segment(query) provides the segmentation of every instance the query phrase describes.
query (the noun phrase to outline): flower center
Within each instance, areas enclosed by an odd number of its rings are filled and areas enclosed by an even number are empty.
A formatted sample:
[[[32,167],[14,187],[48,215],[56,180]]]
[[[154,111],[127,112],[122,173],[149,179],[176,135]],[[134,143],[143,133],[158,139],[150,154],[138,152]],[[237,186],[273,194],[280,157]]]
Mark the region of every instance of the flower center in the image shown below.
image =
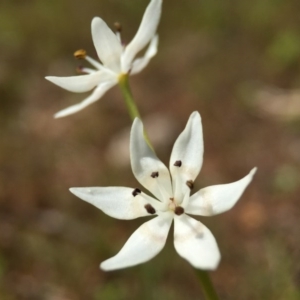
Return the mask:
[[[176,205],[173,199],[174,198],[170,198],[170,200],[168,206],[169,210],[175,211]]]
[[[169,210],[173,211],[176,215],[180,215],[184,213],[184,208],[180,207],[182,206],[177,206],[177,205],[174,200],[174,198],[170,198],[170,200],[168,206]]]

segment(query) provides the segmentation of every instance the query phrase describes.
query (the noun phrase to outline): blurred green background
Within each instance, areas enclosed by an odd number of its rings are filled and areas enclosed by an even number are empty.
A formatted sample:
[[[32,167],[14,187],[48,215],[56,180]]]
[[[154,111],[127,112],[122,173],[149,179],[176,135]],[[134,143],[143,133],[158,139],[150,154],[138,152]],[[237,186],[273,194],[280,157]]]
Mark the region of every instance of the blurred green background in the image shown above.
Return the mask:
[[[44,75],[67,76],[74,75],[79,62],[73,58],[73,51],[83,48],[96,58],[90,31],[90,22],[94,16],[100,16],[112,27],[115,20],[123,24],[123,39],[128,42],[135,33],[149,0],[90,0],[85,2],[77,0],[1,0],[0,9],[0,280],[0,300],[28,299],[32,300],[127,299],[203,299],[193,268],[177,255],[172,244],[172,231],[163,251],[151,261],[136,267],[104,274],[98,267],[100,262],[117,253],[130,235],[145,219],[130,221],[115,220],[69,193],[68,188],[76,186],[138,186],[131,172],[127,155],[128,129],[131,124],[120,92],[116,86],[99,101],[77,114],[55,121],[52,116],[55,112],[81,100],[86,95],[70,93],[46,81]],[[201,113],[204,130],[205,151],[203,168],[196,182],[196,189],[210,185],[235,181],[247,174],[252,167],[258,166],[258,173],[238,204],[230,212],[210,218],[199,218],[216,236],[222,255],[221,265],[211,276],[222,299],[300,299],[300,207],[299,203],[300,181],[300,2],[296,0],[241,0],[235,1],[207,0],[164,1],[162,18],[159,28],[160,41],[158,54],[141,74],[131,78],[131,88],[160,157],[167,165],[173,142],[183,128],[191,112],[197,110]]]

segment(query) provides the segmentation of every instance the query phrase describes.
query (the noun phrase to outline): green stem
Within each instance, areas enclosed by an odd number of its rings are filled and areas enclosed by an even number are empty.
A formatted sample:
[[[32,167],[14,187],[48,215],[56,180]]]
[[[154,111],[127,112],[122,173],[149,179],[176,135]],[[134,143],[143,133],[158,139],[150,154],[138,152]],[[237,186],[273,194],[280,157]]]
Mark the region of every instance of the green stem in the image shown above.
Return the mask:
[[[129,84],[128,75],[126,74],[121,74],[119,78],[119,85],[121,89],[123,95],[125,99],[125,103],[127,107],[129,114],[132,120],[132,121],[137,117],[141,119],[140,114],[133,98]]]
[[[119,85],[120,87],[125,100],[125,103],[131,119],[133,122],[136,117],[137,117],[141,120],[142,120],[139,112],[132,95],[131,90],[129,85],[128,74],[123,74],[119,76]],[[147,143],[152,150],[153,150],[153,148],[146,132],[144,128],[144,137]]]
[[[204,293],[206,299],[209,300],[217,300],[219,299],[217,294],[211,281],[209,275],[207,271],[206,271],[195,269],[196,272]]]

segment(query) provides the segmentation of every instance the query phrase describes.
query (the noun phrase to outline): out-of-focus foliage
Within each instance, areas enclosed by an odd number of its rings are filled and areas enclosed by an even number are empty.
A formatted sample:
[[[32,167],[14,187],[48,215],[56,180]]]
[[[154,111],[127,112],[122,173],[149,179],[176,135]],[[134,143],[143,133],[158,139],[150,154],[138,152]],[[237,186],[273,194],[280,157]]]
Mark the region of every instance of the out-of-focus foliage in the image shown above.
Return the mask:
[[[174,252],[171,236],[161,254],[146,264],[129,269],[108,273],[98,270],[99,263],[117,252],[131,234],[143,220],[127,222],[112,219],[70,194],[68,188],[74,186],[138,186],[128,164],[118,161],[112,147],[120,147],[120,158],[130,122],[119,90],[114,88],[98,102],[75,115],[61,120],[53,120],[52,115],[59,110],[81,100],[83,96],[64,91],[43,79],[45,75],[67,76],[74,75],[79,62],[73,59],[72,53],[79,48],[85,48],[91,56],[97,56],[91,40],[90,21],[96,14],[112,25],[116,21],[122,22],[124,42],[129,41],[135,33],[148,0],[90,0],[86,2],[76,0],[28,1],[2,0],[0,12],[0,248],[0,299],[8,300],[151,299],[201,299],[201,291],[192,268]],[[143,116],[149,116],[148,129],[165,114],[172,120],[165,138],[157,139],[156,150],[166,164],[174,141],[170,137],[176,137],[193,110],[199,110],[203,120],[205,147],[204,164],[194,189],[213,184],[231,182],[243,176],[254,166],[258,167],[258,174],[236,207],[228,213],[208,219],[200,218],[212,231],[216,237],[223,256],[219,269],[211,275],[222,299],[299,299],[300,279],[299,175],[300,159],[299,95],[300,81],[300,2],[296,0],[221,1],[217,0],[165,0],[159,32],[160,38],[159,52],[144,72],[131,79],[132,89]],[[154,129],[151,138],[157,138]]]

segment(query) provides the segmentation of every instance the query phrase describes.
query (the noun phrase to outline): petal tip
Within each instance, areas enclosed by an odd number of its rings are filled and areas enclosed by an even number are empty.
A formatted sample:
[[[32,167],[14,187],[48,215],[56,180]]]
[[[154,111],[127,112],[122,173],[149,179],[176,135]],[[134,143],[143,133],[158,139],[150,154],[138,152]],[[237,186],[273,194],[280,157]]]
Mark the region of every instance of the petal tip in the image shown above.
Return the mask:
[[[103,26],[104,23],[106,26],[106,22],[99,17],[97,16],[98,17],[94,17],[92,20],[91,24],[92,34],[94,31],[95,33],[98,28]]]
[[[210,262],[202,265],[194,266],[195,268],[200,269],[206,271],[215,271],[218,267],[220,263],[221,259],[221,256],[219,251],[215,258],[215,260],[213,260]]]
[[[95,24],[97,22],[105,22],[99,17],[97,16],[92,19],[92,24]]]
[[[76,196],[79,197],[84,194],[88,192],[86,191],[90,188],[71,187],[73,188],[69,188],[69,191]]]
[[[74,194],[77,188],[71,187],[73,188],[69,188],[69,191]]]
[[[201,118],[200,113],[198,111],[194,111],[191,115],[190,117],[192,118],[196,118],[200,120]]]
[[[112,271],[120,269],[122,269],[122,267],[118,267],[111,265],[110,260],[111,259],[108,259],[106,260],[101,263],[100,262],[99,268],[104,271],[106,272],[108,271]]]
[[[74,195],[78,197],[80,197],[80,196],[79,193],[80,195],[79,191],[80,193],[79,189],[81,188],[69,188],[69,191]]]
[[[78,105],[74,105],[60,111],[55,114],[54,113],[54,117],[55,119],[65,117],[73,114],[83,109],[83,108],[80,107],[79,109],[77,108],[81,105],[80,104]]]
[[[257,171],[257,167],[255,167],[250,171],[249,175],[254,176]]]
[[[161,11],[162,4],[162,0],[154,0],[150,1],[150,2],[148,6],[153,5],[158,6]]]
[[[55,114],[54,114],[53,118],[56,119],[61,118],[67,116],[63,113],[59,112]]]
[[[141,120],[137,117],[136,117],[133,122],[131,132],[136,131],[143,130],[143,124]]]
[[[45,79],[55,84],[56,84],[56,80],[57,76],[45,76]]]
[[[138,124],[136,123],[141,124],[142,124],[142,122],[140,118],[139,117],[135,117],[134,122],[133,120],[133,124]]]
[[[109,271],[109,268],[105,267],[105,262],[101,262],[103,263],[100,263],[99,268],[103,271]]]

